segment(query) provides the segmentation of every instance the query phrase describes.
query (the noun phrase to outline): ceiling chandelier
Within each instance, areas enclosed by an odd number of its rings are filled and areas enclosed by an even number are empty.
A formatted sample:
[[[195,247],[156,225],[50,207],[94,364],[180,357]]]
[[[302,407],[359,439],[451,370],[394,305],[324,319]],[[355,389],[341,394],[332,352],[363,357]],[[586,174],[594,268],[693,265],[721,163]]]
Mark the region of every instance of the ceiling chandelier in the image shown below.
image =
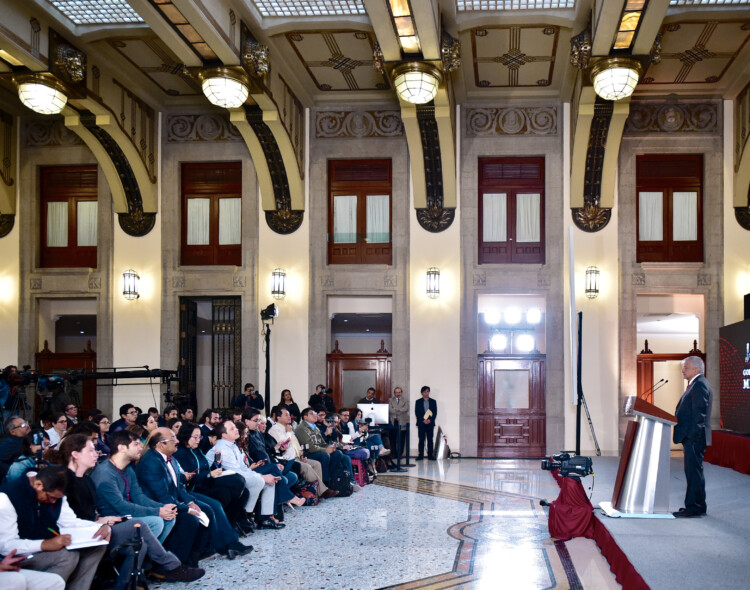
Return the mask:
[[[205,70],[200,73],[203,93],[212,104],[228,109],[241,107],[247,99],[249,94],[248,80],[244,72],[236,68],[221,67]]]
[[[437,93],[439,85],[442,81],[442,75],[439,69],[432,64],[414,61],[400,64],[394,68],[392,74],[394,86],[399,97],[404,101],[415,104],[424,104],[433,100]]]
[[[17,86],[19,99],[28,108],[38,113],[47,115],[60,113],[66,104],[68,99],[63,85],[51,74],[45,72],[16,76],[14,80]]]
[[[643,69],[641,64],[638,60],[627,57],[611,57],[600,60],[591,66],[590,75],[596,94],[605,100],[614,101],[621,100],[632,95],[639,80]]]

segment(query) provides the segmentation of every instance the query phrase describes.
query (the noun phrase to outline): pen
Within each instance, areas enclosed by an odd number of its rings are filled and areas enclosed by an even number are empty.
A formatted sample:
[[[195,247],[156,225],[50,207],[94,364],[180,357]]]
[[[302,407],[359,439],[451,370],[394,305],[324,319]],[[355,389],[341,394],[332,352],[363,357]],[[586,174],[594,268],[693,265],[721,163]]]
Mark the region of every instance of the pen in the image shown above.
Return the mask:
[[[54,534],[56,536],[60,536],[60,533],[49,527],[48,526],[48,530]]]

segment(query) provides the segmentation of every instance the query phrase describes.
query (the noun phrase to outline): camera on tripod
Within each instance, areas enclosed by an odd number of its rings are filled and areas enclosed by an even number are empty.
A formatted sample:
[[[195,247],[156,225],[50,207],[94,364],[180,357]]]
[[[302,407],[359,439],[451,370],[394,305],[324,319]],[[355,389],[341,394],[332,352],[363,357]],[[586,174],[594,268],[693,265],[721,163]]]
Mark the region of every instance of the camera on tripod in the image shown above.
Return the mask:
[[[561,477],[567,477],[578,478],[587,476],[593,474],[593,465],[591,457],[573,456],[567,452],[562,452],[552,456],[551,459],[542,459],[541,466],[542,470],[559,470]]]

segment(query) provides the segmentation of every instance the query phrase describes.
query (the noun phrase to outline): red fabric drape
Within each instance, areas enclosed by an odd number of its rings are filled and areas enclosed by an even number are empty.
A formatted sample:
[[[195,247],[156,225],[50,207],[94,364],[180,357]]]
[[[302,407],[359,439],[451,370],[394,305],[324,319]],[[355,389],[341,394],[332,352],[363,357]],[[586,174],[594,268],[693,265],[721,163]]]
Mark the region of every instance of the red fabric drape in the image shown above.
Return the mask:
[[[550,535],[560,540],[566,541],[575,537],[593,538],[594,534],[593,527],[593,508],[579,479],[575,479],[567,477],[559,477],[557,471],[552,471],[553,475],[560,486],[560,493],[557,499],[550,503],[548,524]]]
[[[750,474],[750,437],[739,435],[733,433],[722,431],[712,431],[712,444],[706,449],[704,461],[717,465],[730,468],[744,474]]]

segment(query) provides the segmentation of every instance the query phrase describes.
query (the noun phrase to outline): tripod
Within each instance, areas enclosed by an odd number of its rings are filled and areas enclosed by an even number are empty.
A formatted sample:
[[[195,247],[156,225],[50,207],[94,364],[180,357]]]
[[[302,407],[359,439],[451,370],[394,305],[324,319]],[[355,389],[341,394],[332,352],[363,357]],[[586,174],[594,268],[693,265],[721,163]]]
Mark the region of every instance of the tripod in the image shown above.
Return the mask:
[[[127,547],[132,547],[133,553],[133,564],[126,588],[129,590],[140,590],[138,589],[148,590],[148,586],[142,566],[140,558],[143,542],[141,534],[141,524],[134,524],[135,534],[135,538],[133,542],[125,545]]]

